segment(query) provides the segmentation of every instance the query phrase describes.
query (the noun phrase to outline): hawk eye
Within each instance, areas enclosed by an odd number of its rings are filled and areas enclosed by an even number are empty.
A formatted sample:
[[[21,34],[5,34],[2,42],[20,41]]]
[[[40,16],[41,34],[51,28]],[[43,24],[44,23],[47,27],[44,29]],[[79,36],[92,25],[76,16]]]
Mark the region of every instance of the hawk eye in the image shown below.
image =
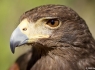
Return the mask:
[[[51,19],[49,20],[48,20],[46,24],[50,26],[51,27],[57,27],[59,24],[59,20],[57,19]]]

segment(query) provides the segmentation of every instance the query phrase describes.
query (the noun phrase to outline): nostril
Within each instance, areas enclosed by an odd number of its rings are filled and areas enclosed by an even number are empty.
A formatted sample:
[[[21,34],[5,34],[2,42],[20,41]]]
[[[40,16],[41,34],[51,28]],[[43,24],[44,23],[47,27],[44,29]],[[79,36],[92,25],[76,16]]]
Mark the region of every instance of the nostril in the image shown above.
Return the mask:
[[[23,31],[26,31],[27,29],[28,28],[23,28]]]

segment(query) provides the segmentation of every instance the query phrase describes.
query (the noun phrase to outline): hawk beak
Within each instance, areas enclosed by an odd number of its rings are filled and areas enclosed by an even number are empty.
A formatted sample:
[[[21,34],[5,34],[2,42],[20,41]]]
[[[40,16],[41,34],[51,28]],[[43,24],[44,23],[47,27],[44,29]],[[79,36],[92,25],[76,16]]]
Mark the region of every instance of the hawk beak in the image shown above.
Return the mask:
[[[28,37],[24,34],[21,32],[19,27],[17,27],[13,32],[10,39],[10,47],[13,54],[15,51],[15,47],[17,47],[27,43],[28,41]]]

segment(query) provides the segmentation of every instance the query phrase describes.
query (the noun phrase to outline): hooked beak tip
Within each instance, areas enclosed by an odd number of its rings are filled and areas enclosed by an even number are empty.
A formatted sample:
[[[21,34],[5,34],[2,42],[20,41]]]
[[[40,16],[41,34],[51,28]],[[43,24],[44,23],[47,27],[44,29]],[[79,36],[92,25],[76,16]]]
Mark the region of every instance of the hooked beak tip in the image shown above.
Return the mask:
[[[20,31],[21,30],[17,27],[12,34],[12,35],[10,39],[10,48],[13,54],[15,51],[15,47],[17,47],[27,43],[28,37]]]
[[[13,42],[10,41],[10,48],[12,53],[14,54],[15,50],[15,45],[14,47]]]

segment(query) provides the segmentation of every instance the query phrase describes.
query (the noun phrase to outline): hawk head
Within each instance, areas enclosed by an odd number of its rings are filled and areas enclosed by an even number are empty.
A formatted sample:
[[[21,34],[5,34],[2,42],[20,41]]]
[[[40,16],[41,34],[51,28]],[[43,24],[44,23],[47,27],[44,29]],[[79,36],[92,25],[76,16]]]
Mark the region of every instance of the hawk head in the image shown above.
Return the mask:
[[[95,47],[91,46],[88,46],[88,44],[93,43],[93,39],[94,40],[84,20],[74,11],[72,9],[62,5],[45,5],[43,6],[37,7],[28,11],[27,11],[22,15],[20,19],[20,23],[17,27],[13,32],[10,40],[10,46],[13,53],[14,53],[15,49],[15,47],[16,47],[26,44],[31,44],[33,46],[38,45],[42,45],[40,46],[51,48],[64,47],[68,47],[70,45],[75,47],[91,49],[91,48],[95,48]]]

